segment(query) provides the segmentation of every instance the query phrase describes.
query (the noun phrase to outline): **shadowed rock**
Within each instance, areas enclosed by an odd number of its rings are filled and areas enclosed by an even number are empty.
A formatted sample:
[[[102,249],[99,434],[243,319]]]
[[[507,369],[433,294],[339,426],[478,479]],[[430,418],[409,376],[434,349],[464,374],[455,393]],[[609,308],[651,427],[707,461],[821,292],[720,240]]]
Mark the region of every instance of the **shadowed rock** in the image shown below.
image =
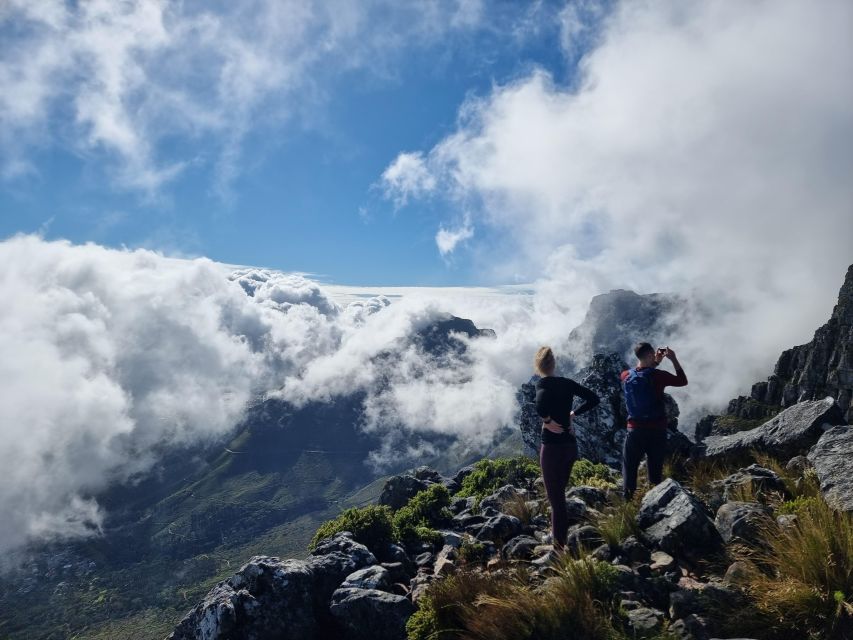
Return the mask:
[[[767,452],[783,458],[808,448],[818,440],[826,428],[844,423],[844,418],[838,405],[831,396],[820,400],[806,401],[790,407],[760,426],[753,429],[728,435],[707,437],[699,449],[707,458],[734,458],[748,454],[752,450]]]
[[[687,491],[676,481],[670,478],[652,488],[643,498],[638,518],[642,539],[647,543],[676,557],[701,555],[720,546],[721,539],[714,525],[697,499]]]
[[[820,482],[821,491],[827,502],[836,509],[849,512],[853,511],[853,428],[840,426],[829,430],[821,437],[809,453],[808,458],[814,467]]]

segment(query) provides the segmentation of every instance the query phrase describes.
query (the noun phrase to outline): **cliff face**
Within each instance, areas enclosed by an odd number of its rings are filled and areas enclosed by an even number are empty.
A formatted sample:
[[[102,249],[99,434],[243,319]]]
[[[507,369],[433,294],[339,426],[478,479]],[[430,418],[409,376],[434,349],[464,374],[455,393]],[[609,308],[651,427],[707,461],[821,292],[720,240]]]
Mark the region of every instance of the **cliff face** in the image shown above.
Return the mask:
[[[785,351],[780,356],[773,373],[767,380],[753,385],[749,397],[742,396],[731,401],[727,411],[727,415],[750,420],[764,418],[774,414],[782,407],[787,407],[802,401],[832,396],[841,408],[848,423],[853,421],[853,406],[850,401],[853,394],[853,265],[851,265],[841,288],[838,301],[828,322],[817,330],[811,342]]]

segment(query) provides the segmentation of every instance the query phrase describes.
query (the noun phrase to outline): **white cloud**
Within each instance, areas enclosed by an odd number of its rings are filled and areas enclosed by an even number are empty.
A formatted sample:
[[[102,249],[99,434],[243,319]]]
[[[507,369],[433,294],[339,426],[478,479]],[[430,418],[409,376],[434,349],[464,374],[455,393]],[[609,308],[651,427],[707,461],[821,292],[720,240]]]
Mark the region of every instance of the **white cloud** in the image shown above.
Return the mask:
[[[386,195],[393,198],[398,207],[405,205],[411,197],[422,197],[427,195],[436,187],[436,179],[425,166],[423,156],[419,151],[415,153],[400,153],[396,159],[384,171],[381,178]]]
[[[460,243],[470,239],[474,236],[474,230],[472,226],[466,222],[466,223],[456,228],[446,228],[442,226],[437,233],[435,238],[437,247],[442,256],[446,256],[454,251]]]
[[[0,387],[0,465],[6,474],[0,488],[0,553],[36,538],[88,535],[100,530],[104,515],[92,497],[107,487],[147,471],[167,447],[211,441],[228,433],[240,420],[247,402],[256,397],[273,394],[297,405],[361,392],[365,394],[365,429],[380,433],[401,431],[454,433],[480,442],[513,417],[513,388],[521,378],[504,359],[508,344],[489,339],[472,344],[472,358],[434,362],[407,343],[414,332],[447,311],[471,314],[483,325],[511,314],[525,318],[523,296],[466,290],[458,295],[409,289],[394,305],[383,295],[337,303],[325,288],[299,275],[227,266],[204,259],[176,259],[145,250],[121,251],[98,246],[45,241],[37,236],[18,236],[0,242],[0,375],[5,382]],[[516,340],[519,334],[506,330],[505,339]]]
[[[670,337],[691,374],[691,402],[715,404],[747,389],[748,383],[767,374],[780,349],[809,340],[813,330],[827,319],[851,255],[853,181],[853,6],[845,2],[756,1],[750,2],[624,2],[599,23],[597,34],[583,33],[597,45],[579,61],[579,77],[563,88],[541,70],[495,89],[488,95],[470,100],[461,107],[459,129],[419,157],[419,181],[435,180],[429,197],[442,196],[471,215],[472,223],[490,231],[479,236],[501,239],[503,251],[492,251],[473,240],[467,244],[494,280],[540,280],[541,294],[572,310],[582,309],[593,294],[613,288],[683,293],[700,303],[704,311],[682,317],[683,334]],[[566,42],[583,31],[583,3],[564,15]]]
[[[21,175],[33,147],[66,146],[89,160],[104,162],[122,186],[152,195],[193,163],[215,163],[216,188],[227,197],[231,180],[240,172],[242,140],[251,132],[274,127],[291,118],[311,118],[313,110],[325,99],[330,82],[348,70],[363,69],[386,76],[400,50],[429,44],[454,31],[476,29],[484,17],[479,2],[447,0],[427,3],[400,3],[377,0],[362,3],[294,0],[252,0],[240,3],[173,3],[162,0],[90,0],[83,2],[9,0],[0,6],[0,163],[7,180]]]

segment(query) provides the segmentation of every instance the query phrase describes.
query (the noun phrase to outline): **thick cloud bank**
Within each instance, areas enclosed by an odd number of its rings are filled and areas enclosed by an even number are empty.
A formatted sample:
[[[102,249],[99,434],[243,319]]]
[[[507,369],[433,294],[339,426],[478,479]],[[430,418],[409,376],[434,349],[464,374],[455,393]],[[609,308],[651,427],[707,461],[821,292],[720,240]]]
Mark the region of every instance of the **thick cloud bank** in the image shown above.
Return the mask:
[[[465,433],[484,439],[513,416],[513,381],[496,357],[476,357],[473,364],[451,359],[438,367],[405,340],[436,316],[438,306],[417,294],[393,305],[380,296],[340,306],[320,286],[299,276],[254,269],[237,270],[206,260],[171,259],[149,251],[124,251],[18,236],[0,243],[0,347],[3,384],[0,388],[0,466],[6,474],[0,488],[0,552],[20,545],[30,539],[91,533],[101,526],[104,516],[91,496],[109,485],[149,469],[164,447],[203,442],[226,433],[239,421],[247,403],[258,395],[273,393],[296,404],[328,400],[360,390],[366,392],[366,428],[376,430],[390,427]]]
[[[381,179],[388,195],[398,203],[422,197],[445,199],[469,216],[471,236],[459,247],[440,243],[441,254],[468,249],[498,281],[539,279],[541,293],[557,302],[549,312],[583,308],[593,294],[613,288],[680,293],[694,304],[680,316],[681,335],[667,336],[693,374],[688,392],[695,403],[720,403],[742,389],[748,379],[765,375],[781,348],[809,340],[812,331],[826,320],[847,266],[853,259],[853,33],[853,4],[844,1],[752,0],[748,2],[666,1],[616,3],[610,15],[585,15],[573,4],[564,12],[567,61],[576,53],[573,38],[582,33],[596,44],[581,58],[572,86],[561,86],[540,70],[462,105],[457,130],[428,151],[408,150],[391,163]],[[488,243],[503,237],[501,250],[487,249],[474,230],[487,230]]]

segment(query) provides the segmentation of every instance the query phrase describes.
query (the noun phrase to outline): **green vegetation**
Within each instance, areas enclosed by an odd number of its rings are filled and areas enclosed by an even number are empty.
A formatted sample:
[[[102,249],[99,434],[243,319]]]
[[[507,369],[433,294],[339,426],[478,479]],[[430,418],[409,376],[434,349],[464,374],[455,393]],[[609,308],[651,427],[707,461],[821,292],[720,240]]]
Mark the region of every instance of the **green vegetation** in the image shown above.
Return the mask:
[[[587,459],[582,458],[576,461],[572,468],[570,477],[570,481],[573,486],[591,486],[603,489],[614,489],[618,486],[613,480],[613,473],[609,467],[600,463],[593,463]]]
[[[399,541],[406,543],[415,542],[419,540],[435,543],[441,542],[441,536],[432,528],[447,523],[452,516],[448,508],[450,504],[450,496],[446,487],[441,484],[433,484],[428,488],[419,492],[393,515],[393,525],[395,538]]]
[[[459,559],[465,564],[480,564],[486,561],[486,547],[481,543],[467,537],[463,541],[459,549]]]
[[[392,542],[394,537],[394,527],[392,521],[392,513],[389,506],[369,505],[368,506],[351,508],[344,511],[334,519],[326,522],[320,526],[309,544],[309,550],[313,552],[320,540],[344,531],[348,531],[352,533],[355,540],[366,546],[373,552],[378,552]]]
[[[483,459],[477,462],[473,471],[463,480],[461,488],[456,495],[460,497],[474,496],[477,501],[493,493],[503,486],[509,484],[516,486],[523,486],[540,476],[540,469],[537,462],[526,456],[518,456],[510,458]]]

